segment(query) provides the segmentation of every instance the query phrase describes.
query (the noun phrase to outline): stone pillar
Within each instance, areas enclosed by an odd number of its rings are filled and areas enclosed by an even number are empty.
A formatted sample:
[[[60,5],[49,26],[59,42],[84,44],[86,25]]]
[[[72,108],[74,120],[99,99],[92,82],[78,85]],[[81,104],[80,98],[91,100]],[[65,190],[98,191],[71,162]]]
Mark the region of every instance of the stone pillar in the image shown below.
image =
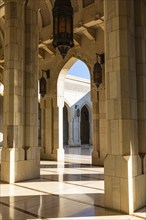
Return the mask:
[[[145,141],[146,133],[146,73],[145,69],[146,63],[146,38],[144,33],[146,32],[146,22],[145,18],[146,10],[146,5],[144,1],[135,1],[135,17],[136,15],[135,24],[135,43],[136,61],[137,81],[137,92],[138,102],[137,106],[138,116],[138,134],[139,152],[142,162],[142,173],[146,175],[146,139]]]
[[[105,53],[106,57],[105,70],[106,94],[107,125],[107,138],[108,154],[104,162],[105,168],[105,206],[113,209],[127,213],[131,213],[136,210],[146,205],[145,175],[142,175],[141,162],[138,152],[138,141],[137,118],[136,70],[135,59],[135,44],[134,21],[135,20],[134,13],[134,1],[120,0],[104,0],[105,12]]]
[[[42,119],[42,123],[41,125],[42,129],[41,136],[42,134],[41,153],[41,158],[43,159],[47,159],[56,160],[62,162],[64,161],[64,157],[63,140],[63,114],[64,100],[59,97],[58,101],[57,103],[57,98],[56,96],[52,96],[46,95],[46,97],[42,99],[41,97],[41,110],[42,114],[41,115]]]
[[[75,115],[73,118],[73,143],[76,147],[76,145],[81,145],[80,130],[81,117],[79,117]]]
[[[73,123],[72,118],[73,120],[72,112],[69,112],[68,110],[68,126],[69,124],[68,129],[69,138],[68,141],[68,145],[71,145],[69,146],[73,145]]]
[[[41,119],[42,117],[41,126],[42,127],[41,134],[41,159],[53,159],[57,160],[57,156],[55,153],[54,148],[54,143],[56,140],[56,138],[54,136],[54,122],[55,118],[54,118],[56,114],[55,115],[54,104],[54,98],[47,95],[46,96],[45,98],[41,98],[41,106],[40,104],[41,110]]]
[[[92,105],[88,107],[90,107],[89,116],[89,122],[90,132],[89,141],[89,145],[91,145],[92,147],[93,143],[93,139],[92,141],[93,137],[92,139],[93,135],[93,126],[92,122],[93,124],[92,115],[92,106]]]
[[[42,139],[41,146],[41,158],[44,159],[54,159],[52,158],[53,150],[53,118],[54,120],[53,113],[53,98],[51,97],[47,97],[45,98],[41,98],[41,116],[42,120],[41,125],[42,129],[41,134]]]
[[[97,89],[92,89],[92,112],[93,128],[93,145],[92,160],[92,164],[95,165],[99,165],[100,151],[100,143],[99,126],[99,91],[98,93]]]
[[[58,142],[57,157],[57,161],[60,162],[64,162],[64,156],[63,141],[63,113],[64,101],[64,97],[59,96],[57,101],[58,111]]]
[[[106,132],[107,132],[106,125],[106,109],[105,92],[105,86],[103,83],[99,88],[99,130],[100,138],[99,142],[101,143],[99,143],[100,149],[100,157],[98,159],[98,165],[104,165],[104,160],[108,152],[107,146],[106,135],[107,137]]]
[[[37,56],[38,52],[38,36],[37,13],[37,4],[30,5],[26,5],[25,1],[9,0],[5,0],[5,62],[4,85],[5,89],[4,102],[4,146],[2,150],[1,176],[1,180],[7,182],[12,183],[23,180],[31,179],[39,177],[39,159],[38,138],[37,123],[38,119],[37,115],[38,103],[38,87],[37,74],[38,60]]]
[[[46,137],[46,132],[45,127],[46,129],[46,122],[45,124],[46,120],[45,107],[45,102],[44,98],[41,97],[40,100],[41,117],[41,149],[40,153],[41,151],[40,157],[41,155],[41,159],[45,159],[44,156],[44,155],[46,151],[46,142],[45,135]]]

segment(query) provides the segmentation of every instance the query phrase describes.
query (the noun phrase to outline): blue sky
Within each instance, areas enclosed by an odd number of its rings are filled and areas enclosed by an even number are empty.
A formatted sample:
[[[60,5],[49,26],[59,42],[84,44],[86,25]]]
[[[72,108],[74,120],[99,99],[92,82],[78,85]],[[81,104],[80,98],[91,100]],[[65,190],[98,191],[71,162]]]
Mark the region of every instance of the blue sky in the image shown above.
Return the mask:
[[[76,61],[76,62],[69,70],[67,74],[76,76],[88,79],[90,79],[90,74],[88,68],[85,63],[80,60]]]

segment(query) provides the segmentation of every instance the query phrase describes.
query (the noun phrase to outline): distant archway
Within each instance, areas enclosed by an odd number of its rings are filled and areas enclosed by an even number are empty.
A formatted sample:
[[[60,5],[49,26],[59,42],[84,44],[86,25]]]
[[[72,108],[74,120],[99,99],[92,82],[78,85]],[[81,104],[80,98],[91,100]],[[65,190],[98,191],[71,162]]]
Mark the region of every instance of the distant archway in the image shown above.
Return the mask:
[[[81,140],[81,144],[89,144],[90,134],[90,129],[89,116],[89,112],[86,106],[84,105],[82,109],[81,110],[81,117],[80,130],[81,138],[80,136]]]
[[[90,146],[92,143],[92,131],[92,126],[89,130],[89,124],[90,126],[89,120],[92,124],[92,116],[91,111],[92,113],[91,89],[91,82],[90,77],[91,79],[90,65],[86,63],[86,59],[79,59],[72,56],[66,63],[61,70],[58,77],[57,84],[57,93],[58,119],[58,143],[59,149],[57,152],[57,158],[59,161],[63,158],[65,152],[65,158],[66,162],[74,161],[74,156],[77,154],[82,157],[83,161],[91,164],[91,151]],[[82,144],[89,145],[87,150],[86,148],[84,153],[84,148],[81,151],[81,135],[80,131],[81,127],[81,110],[84,105],[87,107],[88,117],[88,127],[85,135],[87,134],[87,141],[83,135]],[[85,161],[83,158],[85,153],[86,155]],[[89,105],[85,104],[89,102]]]

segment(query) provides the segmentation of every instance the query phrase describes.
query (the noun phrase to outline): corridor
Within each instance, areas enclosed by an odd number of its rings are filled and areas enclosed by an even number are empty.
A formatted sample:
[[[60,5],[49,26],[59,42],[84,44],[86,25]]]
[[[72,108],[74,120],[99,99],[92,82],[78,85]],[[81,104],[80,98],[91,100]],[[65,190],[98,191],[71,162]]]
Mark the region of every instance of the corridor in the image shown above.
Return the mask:
[[[39,179],[12,184],[8,184],[0,183],[0,219],[3,220],[21,220],[28,219],[71,220],[106,220],[110,219],[113,220],[117,219],[124,220],[135,219],[146,219],[145,213],[139,213],[140,218],[139,217],[124,215],[104,208],[104,169],[101,167],[94,167],[87,163],[89,157],[86,155],[82,155],[81,159],[82,158],[85,163],[79,163],[79,156],[77,163],[70,163],[60,164],[53,161],[41,161],[40,166],[41,171],[41,175],[40,179]]]

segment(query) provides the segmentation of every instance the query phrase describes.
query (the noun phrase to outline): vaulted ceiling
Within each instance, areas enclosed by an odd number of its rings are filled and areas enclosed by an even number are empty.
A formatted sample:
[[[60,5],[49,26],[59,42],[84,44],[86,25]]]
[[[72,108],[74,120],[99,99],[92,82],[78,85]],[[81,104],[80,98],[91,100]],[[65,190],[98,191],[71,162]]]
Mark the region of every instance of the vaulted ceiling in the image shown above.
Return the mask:
[[[105,0],[71,0],[72,5],[74,10],[74,42],[75,46],[81,46],[82,38],[84,36],[86,36],[90,41],[95,40],[96,40],[96,31],[100,28],[104,29],[104,22],[103,1]],[[39,0],[38,22],[39,24],[39,53],[38,55],[40,59],[43,59],[45,53],[49,54],[49,56],[54,56],[55,54],[55,50],[52,45],[52,9],[54,2],[54,0]],[[3,54],[4,35],[5,23],[4,17],[5,11],[3,0],[0,0],[0,70],[1,68],[2,70],[4,61]]]

